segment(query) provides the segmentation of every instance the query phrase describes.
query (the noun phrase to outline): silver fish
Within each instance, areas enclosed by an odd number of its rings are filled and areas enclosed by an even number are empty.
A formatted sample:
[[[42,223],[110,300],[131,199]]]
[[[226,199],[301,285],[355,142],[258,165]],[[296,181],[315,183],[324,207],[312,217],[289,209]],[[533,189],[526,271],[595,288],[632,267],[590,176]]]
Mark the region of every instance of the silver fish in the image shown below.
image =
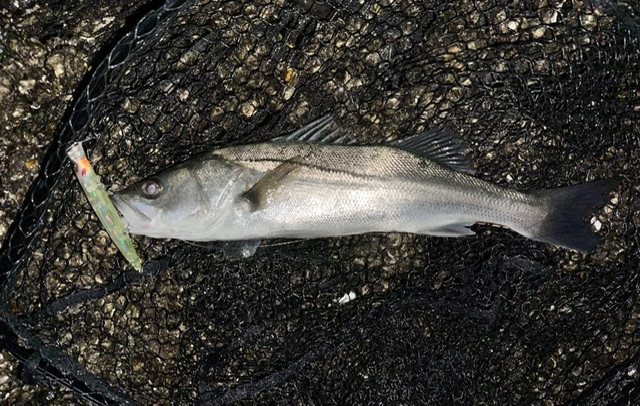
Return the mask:
[[[137,183],[113,195],[112,200],[123,216],[129,232],[153,237],[194,241],[233,241],[272,238],[309,238],[338,236],[374,232],[406,232],[445,237],[461,237],[475,234],[468,227],[477,222],[491,223],[505,226],[528,238],[583,252],[592,251],[600,241],[585,219],[594,209],[607,203],[608,194],[616,185],[617,179],[606,179],[563,188],[525,192],[510,190],[471,176],[472,170],[466,151],[454,137],[440,128],[381,145],[354,145],[340,130],[330,131],[334,120],[328,115],[287,136],[276,138],[270,142],[221,148],[195,157]],[[256,244],[243,255],[252,255]]]

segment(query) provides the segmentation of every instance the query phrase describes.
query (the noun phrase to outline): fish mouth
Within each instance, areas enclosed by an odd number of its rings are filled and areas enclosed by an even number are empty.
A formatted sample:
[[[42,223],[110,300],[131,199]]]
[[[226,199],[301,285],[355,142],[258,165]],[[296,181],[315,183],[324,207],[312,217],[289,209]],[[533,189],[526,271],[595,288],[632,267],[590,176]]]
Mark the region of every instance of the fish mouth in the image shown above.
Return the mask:
[[[122,220],[128,232],[135,234],[138,234],[137,230],[143,230],[152,222],[151,218],[135,206],[126,201],[120,194],[117,193],[110,196],[112,202],[121,215]]]

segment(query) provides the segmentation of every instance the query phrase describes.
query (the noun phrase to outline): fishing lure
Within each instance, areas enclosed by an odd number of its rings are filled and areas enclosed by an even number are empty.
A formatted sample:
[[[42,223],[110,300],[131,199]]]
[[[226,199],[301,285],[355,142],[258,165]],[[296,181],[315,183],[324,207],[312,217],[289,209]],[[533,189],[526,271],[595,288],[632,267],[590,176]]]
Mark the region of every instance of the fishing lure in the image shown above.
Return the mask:
[[[106,190],[99,177],[95,172],[85,153],[81,142],[75,142],[67,151],[68,156],[74,164],[74,171],[89,202],[107,232],[116,246],[133,268],[140,272],[142,271],[142,263],[125,228],[120,216],[107,194]]]

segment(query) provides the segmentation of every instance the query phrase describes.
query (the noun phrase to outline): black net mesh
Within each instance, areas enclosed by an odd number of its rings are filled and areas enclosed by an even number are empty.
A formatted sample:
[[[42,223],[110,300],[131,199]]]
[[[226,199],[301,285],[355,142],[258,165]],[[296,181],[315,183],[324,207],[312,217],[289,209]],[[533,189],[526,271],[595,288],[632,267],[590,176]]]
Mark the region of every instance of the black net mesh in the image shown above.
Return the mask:
[[[186,404],[265,403],[328,404],[400,403],[591,404],[636,403],[640,397],[638,338],[640,310],[638,270],[640,138],[640,9],[635,5],[606,1],[395,1],[361,2],[172,0],[145,8],[110,45],[80,87],[40,166],[40,172],[5,237],[0,255],[2,290],[0,344],[21,363],[23,381],[38,384],[41,398],[59,405],[75,399],[95,403]],[[104,183],[114,191],[196,153],[225,145],[260,141],[295,129],[330,111],[361,141],[374,143],[443,124],[463,136],[472,151],[480,178],[517,189],[556,187],[620,174],[624,179],[611,206],[598,213],[605,242],[592,254],[584,255],[530,241],[507,230],[477,225],[478,238],[442,239],[395,233],[267,244],[247,260],[224,260],[217,245],[134,238],[145,261],[144,273],[132,272],[97,222],[67,162],[64,149],[73,141],[85,139],[92,160]]]

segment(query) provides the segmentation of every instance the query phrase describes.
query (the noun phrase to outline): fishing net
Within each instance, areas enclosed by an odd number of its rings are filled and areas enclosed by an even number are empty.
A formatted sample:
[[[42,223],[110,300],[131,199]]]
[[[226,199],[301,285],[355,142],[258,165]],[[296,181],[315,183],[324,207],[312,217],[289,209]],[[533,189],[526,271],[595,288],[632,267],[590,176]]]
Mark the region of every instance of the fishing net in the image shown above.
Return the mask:
[[[28,403],[224,404],[234,402],[283,404],[454,403],[529,404],[633,404],[640,398],[639,352],[640,285],[638,280],[640,135],[640,8],[616,1],[318,1],[169,1],[134,9],[122,2],[52,2],[41,6],[67,20],[103,13],[119,18],[94,46],[93,68],[74,94],[66,114],[52,116],[59,128],[47,132],[47,150],[21,207],[3,209],[16,214],[1,247],[0,343],[3,353],[5,400]],[[378,143],[441,125],[460,135],[470,148],[479,177],[515,189],[550,188],[618,175],[622,178],[610,204],[591,219],[604,240],[595,252],[585,255],[527,240],[508,230],[487,225],[473,226],[479,237],[445,239],[395,233],[299,241],[266,241],[251,259],[224,259],[216,242],[195,244],[133,237],[145,264],[143,274],[133,271],[111,243],[85,199],[64,152],[69,143],[82,139],[102,180],[112,192],[205,150],[227,145],[261,141],[289,132],[327,113],[335,113],[338,123],[362,142]],[[31,29],[42,39],[71,34],[70,27],[45,25]],[[15,2],[2,13],[28,20],[17,8],[39,2]]]

